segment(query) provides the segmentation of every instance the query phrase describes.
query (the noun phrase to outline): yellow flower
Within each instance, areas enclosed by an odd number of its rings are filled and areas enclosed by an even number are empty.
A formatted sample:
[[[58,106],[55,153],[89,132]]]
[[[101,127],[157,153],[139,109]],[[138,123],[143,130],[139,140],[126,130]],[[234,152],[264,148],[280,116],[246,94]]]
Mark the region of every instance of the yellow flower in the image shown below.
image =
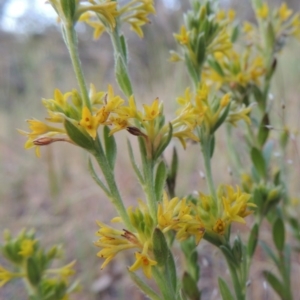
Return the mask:
[[[97,129],[99,125],[98,121],[97,123],[97,118],[91,114],[90,110],[85,106],[82,110],[82,117],[79,123],[87,132],[91,137],[95,140],[97,133]]]
[[[288,8],[286,3],[282,3],[278,11],[279,17],[282,22],[286,21],[291,15],[292,15],[293,11],[289,9]]]
[[[236,16],[236,11],[232,9],[229,9],[228,13],[228,17],[230,22],[234,21],[234,20]]]
[[[124,101],[120,96],[116,96],[115,97],[113,88],[110,84],[108,87],[108,89],[107,96],[105,106],[105,111],[110,113],[111,112],[115,111],[116,109],[124,103]]]
[[[257,11],[257,16],[262,19],[267,19],[269,14],[269,7],[267,3],[263,3],[263,4]]]
[[[248,210],[247,211],[247,207],[254,207],[257,205],[247,202],[250,200],[251,196],[250,194],[244,193],[242,193],[238,186],[236,191],[230,186],[225,186],[226,192],[224,196],[222,196],[223,210],[224,210],[223,215],[223,220],[227,220],[229,222],[236,222],[245,223],[245,222],[244,218],[253,212],[254,211]]]
[[[243,32],[248,33],[254,32],[253,31],[254,29],[252,24],[246,21],[243,23]]]
[[[141,28],[144,24],[150,23],[150,19],[149,21],[148,16],[150,14],[155,14],[154,1],[152,0],[133,0],[128,3],[119,9],[119,13],[121,21],[124,22],[128,22],[131,26],[131,30],[135,31],[138,36],[142,38],[143,36],[143,32]]]
[[[195,236],[196,242],[198,244],[205,233],[205,229],[203,224],[199,217],[193,214],[192,204],[188,204],[186,199],[184,198],[180,201],[178,197],[169,200],[166,192],[164,192],[163,198],[163,202],[158,204],[157,220],[158,218],[158,226],[164,233],[170,230],[174,230],[176,233],[176,239],[180,241],[184,240],[191,236]]]
[[[221,219],[218,219],[215,223],[213,227],[213,231],[219,234],[220,235],[224,235],[226,227],[226,223]]]
[[[80,16],[79,21],[84,22],[88,25],[92,27],[94,30],[93,35],[93,39],[96,40],[100,38],[102,34],[105,30],[106,29],[104,25],[98,20],[93,21],[92,19],[93,17],[90,12],[86,12]]]
[[[110,123],[114,125],[114,126],[110,131],[109,135],[113,135],[113,134],[130,126],[130,125],[127,120],[127,119],[122,118],[118,117],[115,117],[111,116],[109,120]]]
[[[18,277],[22,277],[22,275],[21,274],[13,273],[9,271],[0,265],[0,287],[4,286],[4,285],[12,279]]]
[[[158,263],[154,260],[152,260],[147,252],[148,250],[148,243],[145,243],[142,253],[136,252],[135,254],[136,260],[133,265],[128,270],[133,272],[141,268],[142,268],[143,271],[146,277],[150,279],[152,276],[152,266],[154,266]]]
[[[48,268],[47,273],[53,274],[57,274],[60,275],[63,279],[67,279],[69,277],[74,275],[75,274],[75,270],[73,268],[76,262],[75,260],[70,263],[60,268],[56,269],[49,269]]]
[[[180,33],[178,34],[174,34],[175,39],[182,45],[187,45],[189,41],[189,33],[184,25],[182,25],[180,31]]]
[[[221,107],[226,107],[230,102],[231,98],[229,93],[225,94],[221,99],[220,104]]]
[[[128,103],[129,101],[129,106],[122,106],[116,109],[115,111],[120,117],[129,118],[136,118],[140,120],[141,120],[141,114],[137,109],[134,97],[133,95],[129,97]]]
[[[153,120],[159,115],[160,111],[159,99],[157,97],[153,102],[151,106],[149,106],[145,104],[143,105],[144,109],[144,113],[143,120],[146,121],[151,121]]]
[[[26,239],[24,239],[21,243],[21,250],[17,253],[20,255],[24,257],[28,257],[32,255],[34,251],[34,246],[36,242],[36,240]]]
[[[43,122],[38,120],[32,119],[31,120],[27,120],[28,125],[29,123],[29,128],[31,131],[31,132],[27,134],[31,139],[37,138],[38,136],[51,132],[58,134],[61,133],[66,133],[66,131],[64,129],[50,126]]]
[[[102,3],[99,4],[94,1],[89,1],[94,5],[87,5],[89,6],[84,5],[80,5],[78,9],[78,15],[85,14],[83,13],[90,12],[94,12],[101,15],[105,18],[105,23],[104,25],[109,27],[111,30],[115,27],[116,23],[115,19],[118,15],[117,6],[117,2],[116,2],[112,0],[106,0],[106,2]]]

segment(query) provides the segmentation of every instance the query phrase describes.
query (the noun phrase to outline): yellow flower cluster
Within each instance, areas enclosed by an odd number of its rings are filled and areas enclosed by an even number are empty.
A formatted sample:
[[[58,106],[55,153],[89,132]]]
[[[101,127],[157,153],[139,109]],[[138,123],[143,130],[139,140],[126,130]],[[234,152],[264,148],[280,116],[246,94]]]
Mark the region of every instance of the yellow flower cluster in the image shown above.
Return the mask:
[[[258,18],[263,22],[271,22],[276,39],[279,43],[282,38],[286,39],[287,37],[292,36],[300,38],[300,13],[295,14],[291,9],[289,9],[286,3],[282,3],[280,7],[275,9],[271,11],[267,3],[263,3],[261,7],[257,9],[256,14]]]
[[[100,228],[96,234],[100,238],[94,244],[102,249],[98,252],[98,256],[105,259],[101,267],[103,268],[120,252],[125,250],[134,249],[138,250],[135,254],[135,261],[129,270],[134,272],[141,267],[146,277],[150,278],[152,273],[151,268],[157,264],[153,254],[153,246],[152,233],[157,226],[164,234],[170,231],[176,232],[175,239],[181,242],[194,235],[196,245],[200,242],[207,230],[222,236],[230,223],[235,222],[245,223],[244,218],[253,212],[246,208],[256,206],[249,202],[250,195],[242,192],[238,187],[236,191],[230,186],[221,186],[218,191],[218,208],[211,196],[200,194],[197,204],[185,198],[181,199],[177,197],[169,199],[165,191],[162,202],[158,205],[156,225],[150,215],[148,208],[143,202],[139,200],[138,207],[134,209],[130,206],[128,213],[134,232],[129,231],[125,229],[119,230],[106,225],[101,222],[97,222]],[[121,217],[115,217],[111,222],[121,222]]]
[[[108,25],[112,24],[115,25],[115,18],[117,18],[123,23],[129,23],[131,27],[130,27],[139,37],[143,38],[143,32],[141,27],[150,22],[148,16],[151,14],[155,14],[154,1],[152,0],[132,0],[128,2],[128,3],[121,7],[115,7],[116,10],[112,16],[113,22],[110,17],[105,19],[110,21]],[[94,28],[94,32],[93,36],[97,40],[106,29],[113,28],[112,26],[108,27],[104,19],[99,16],[99,12],[97,11],[94,13],[90,10],[83,14],[82,14],[79,20],[80,21],[84,22],[93,28]],[[96,1],[91,1],[95,4],[96,4]]]
[[[216,233],[220,235],[223,235],[228,227],[232,222],[236,222],[245,223],[244,218],[254,211],[248,209],[248,207],[255,207],[255,205],[249,201],[252,195],[242,192],[238,186],[235,191],[233,187],[228,185],[226,186],[220,186],[217,194],[218,198],[217,200],[217,205],[211,195],[199,194],[199,200],[197,206],[198,213],[207,231],[211,231]]]
[[[181,107],[177,112],[178,116],[183,120],[185,120],[191,124],[195,124],[195,126],[199,126],[205,129],[207,133],[212,133],[217,127],[220,122],[227,121],[235,125],[239,120],[243,120],[249,123],[250,121],[248,115],[251,109],[250,107],[246,108],[242,106],[237,105],[237,103],[232,103],[230,94],[226,94],[222,97],[212,97],[209,93],[209,87],[205,84],[200,84],[194,95],[188,87],[186,90],[184,96],[178,97],[177,101]],[[226,115],[225,121],[222,119],[225,113]],[[228,113],[226,110],[229,108]]]
[[[40,155],[39,146],[47,145],[54,142],[63,141],[74,143],[68,136],[64,124],[65,120],[69,121],[85,134],[91,137],[95,140],[97,135],[97,130],[100,125],[107,125],[111,127],[110,135],[126,128],[132,135],[141,136],[145,138],[149,147],[149,156],[168,138],[170,131],[170,125],[162,123],[162,105],[157,97],[150,105],[143,104],[143,111],[138,110],[135,103],[134,96],[131,96],[128,101],[128,105],[125,105],[125,100],[119,96],[114,94],[113,88],[109,84],[107,92],[97,92],[93,84],[91,85],[89,94],[92,110],[83,104],[79,93],[75,90],[63,94],[56,88],[53,99],[43,99],[43,103],[47,110],[48,114],[47,121],[61,126],[53,126],[41,121],[33,119],[27,121],[29,125],[30,132],[27,132],[19,130],[20,133],[27,136],[28,140],[25,144],[25,149],[36,147],[36,155]],[[192,116],[187,115],[191,112],[187,110],[170,122],[172,129],[172,135],[180,140],[185,147],[185,139],[192,139],[198,142],[198,138],[192,132],[195,125],[195,121]]]
[[[265,75],[266,71],[263,58],[259,55],[253,55],[251,48],[246,48],[246,50],[241,54],[232,49],[231,51],[228,51],[226,55],[219,52],[214,54],[214,61],[211,62],[210,66],[206,66],[203,71],[203,77],[204,81],[206,81],[208,85],[214,85],[218,90],[222,87],[226,86],[232,90],[236,90],[238,91],[242,88],[253,85],[260,85],[264,75]]]

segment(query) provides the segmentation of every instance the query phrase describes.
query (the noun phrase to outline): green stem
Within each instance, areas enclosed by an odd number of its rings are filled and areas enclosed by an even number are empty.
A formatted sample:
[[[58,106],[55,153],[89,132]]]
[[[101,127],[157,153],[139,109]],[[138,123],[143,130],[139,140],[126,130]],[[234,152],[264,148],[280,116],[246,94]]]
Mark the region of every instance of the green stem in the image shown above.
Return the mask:
[[[121,197],[115,180],[114,173],[109,164],[104,153],[104,150],[98,138],[96,141],[96,149],[97,150],[92,153],[99,165],[102,171],[110,191],[111,197],[111,201],[115,207],[119,215],[122,219],[125,225],[128,230],[133,230],[130,220]]]
[[[226,129],[226,135],[227,145],[229,156],[231,160],[233,163],[236,173],[239,175],[243,173],[243,169],[242,164],[236,150],[237,150],[235,146],[234,145],[232,138],[232,132],[231,130],[232,126],[231,124],[227,124]]]
[[[233,285],[235,291],[236,299],[239,300],[244,300],[245,298],[245,286],[243,287],[241,286],[237,272],[237,268],[234,267],[226,256],[227,255],[224,255],[229,269]]]
[[[84,106],[86,106],[90,111],[92,110],[90,100],[88,95],[88,91],[86,85],[82,68],[78,52],[78,44],[77,35],[75,30],[73,24],[68,25],[68,24],[64,26],[64,31],[66,44],[69,51],[73,67],[80,89],[83,102]]]

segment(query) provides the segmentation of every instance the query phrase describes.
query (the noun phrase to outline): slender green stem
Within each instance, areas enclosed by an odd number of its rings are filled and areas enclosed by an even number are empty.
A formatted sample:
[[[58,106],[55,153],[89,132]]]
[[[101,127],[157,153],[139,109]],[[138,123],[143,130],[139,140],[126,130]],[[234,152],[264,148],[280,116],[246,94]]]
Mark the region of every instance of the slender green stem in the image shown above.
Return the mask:
[[[231,277],[237,300],[244,300],[245,298],[245,286],[241,286],[237,272],[237,268],[234,267],[226,256],[225,254],[224,256],[226,260],[230,273]]]
[[[126,210],[118,189],[115,179],[113,170],[111,168],[107,160],[102,146],[99,140],[97,140],[96,145],[96,151],[92,153],[99,165],[102,171],[110,191],[111,197],[110,199],[113,204],[115,207],[119,215],[122,219],[128,230],[132,230],[133,229],[129,219],[129,217]]]
[[[68,48],[70,55],[74,71],[80,88],[81,94],[83,100],[83,104],[91,111],[91,105],[90,100],[88,95],[88,91],[86,85],[82,68],[78,52],[78,44],[77,35],[73,25],[69,24],[71,25],[66,25],[65,24],[64,29],[66,44]]]
[[[231,124],[227,124],[226,129],[226,137],[227,145],[229,156],[230,158],[233,163],[237,175],[239,175],[243,173],[243,169],[242,164],[240,160],[238,153],[237,155],[237,150],[235,146],[234,145],[232,138],[232,132],[231,130],[232,126]]]

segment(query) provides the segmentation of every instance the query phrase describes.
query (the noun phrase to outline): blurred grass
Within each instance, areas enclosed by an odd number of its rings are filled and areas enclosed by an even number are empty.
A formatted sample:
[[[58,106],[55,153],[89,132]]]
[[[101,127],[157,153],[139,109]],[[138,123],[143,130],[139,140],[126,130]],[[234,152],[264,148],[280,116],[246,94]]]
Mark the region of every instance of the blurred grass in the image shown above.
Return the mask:
[[[34,226],[45,247],[59,242],[65,247],[66,263],[77,258],[77,276],[81,278],[83,289],[74,299],[127,299],[129,294],[134,299],[144,299],[125,275],[127,257],[117,259],[102,272],[100,270],[101,260],[95,256],[98,250],[92,243],[97,227],[94,220],[100,219],[107,223],[114,214],[113,209],[97,185],[90,179],[86,165],[87,158],[84,152],[70,145],[56,144],[42,149],[42,159],[37,159],[32,151],[23,150],[24,138],[17,133],[16,128],[26,129],[25,119],[34,117],[42,120],[45,115],[40,101],[41,97],[51,98],[56,87],[64,92],[77,87],[68,55],[59,32],[55,28],[51,28],[44,34],[25,36],[15,36],[1,32],[0,61],[0,195],[1,199],[0,222],[0,231],[8,227],[15,234],[23,227],[30,228]],[[183,65],[167,63],[168,51],[175,47],[171,33],[178,30],[181,19],[178,11],[172,16],[165,11],[158,11],[157,17],[161,22],[154,22],[145,29],[145,39],[140,40],[130,32],[126,32],[130,56],[130,69],[138,102],[148,103],[158,96],[164,102],[167,115],[172,115],[176,107],[174,99],[183,93],[188,83],[188,78]],[[279,132],[286,124],[298,133],[299,129],[299,89],[300,67],[295,61],[299,56],[299,44],[294,43],[283,53],[278,72],[273,85],[274,101],[278,108],[276,122]],[[103,36],[100,41],[91,42],[91,32],[82,30],[80,37],[80,53],[86,75],[87,82],[93,82],[98,89],[105,90],[108,83],[116,84],[114,79],[112,50],[108,36]],[[189,145],[186,151],[178,147],[180,154],[186,158],[181,164],[178,182],[178,194],[182,195],[193,190],[206,190],[205,183],[198,173],[203,169],[198,146]],[[203,275],[203,299],[219,299],[215,289],[217,275],[223,274],[225,278],[229,278],[219,252],[214,250],[204,242],[199,249]],[[119,185],[127,205],[135,204],[136,199],[143,196],[136,186],[126,151],[119,151],[117,166],[117,176]],[[216,183],[235,183],[230,174],[227,154],[225,134],[222,130],[218,135],[218,139],[213,167]],[[252,284],[250,290],[251,299],[267,299],[264,295],[271,295],[269,299],[276,299],[270,291],[266,292],[262,285],[261,269],[265,267],[264,255],[258,251],[252,273]],[[298,134],[289,149],[287,158],[292,161],[290,184],[295,196],[299,192],[298,183],[299,173]],[[0,299],[25,299],[24,290],[19,286],[8,285],[0,291]],[[114,282],[102,294],[95,294],[91,288],[93,282],[109,273]],[[124,149],[126,134],[118,132],[117,136],[120,149]],[[239,232],[247,232],[247,227],[238,227]],[[285,109],[280,108],[284,101]],[[178,252],[177,260],[181,260]]]

